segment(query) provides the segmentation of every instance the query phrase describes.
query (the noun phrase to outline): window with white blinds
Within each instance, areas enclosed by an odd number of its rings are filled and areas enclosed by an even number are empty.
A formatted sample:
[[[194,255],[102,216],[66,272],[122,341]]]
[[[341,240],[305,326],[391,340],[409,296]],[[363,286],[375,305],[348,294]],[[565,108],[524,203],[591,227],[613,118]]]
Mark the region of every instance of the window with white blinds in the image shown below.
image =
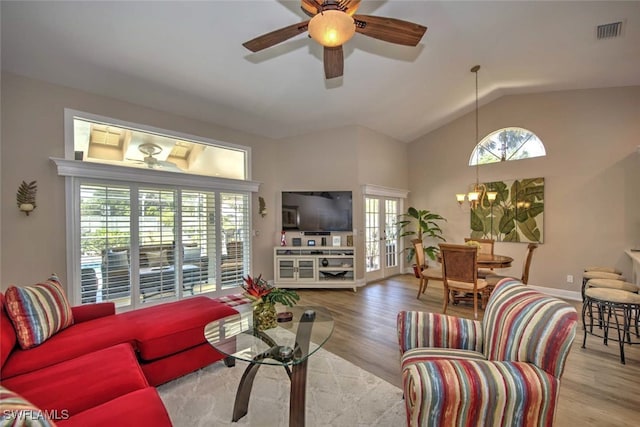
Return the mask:
[[[249,234],[249,209],[248,207],[249,199],[247,195],[231,193],[220,193],[220,214],[222,234],[222,248],[221,283],[224,288],[239,286],[243,279],[242,272],[248,269],[249,253],[249,249],[246,243],[250,241]]]
[[[105,300],[126,299],[126,304],[130,304],[130,285],[128,263],[128,250],[131,241],[130,234],[131,227],[130,192],[129,188],[120,186],[88,185],[82,185],[80,195],[81,199],[80,210],[81,223],[80,242],[80,247],[82,255],[81,276],[82,285],[81,290],[81,303],[90,303]],[[109,288],[98,286],[104,282],[112,284]]]
[[[251,194],[258,191],[260,183],[251,181],[251,147],[65,108],[64,117],[65,141],[64,158],[51,158],[57,166],[57,174],[66,178],[67,269],[69,295],[74,304],[111,301],[126,309],[203,294],[218,296],[239,292],[244,277],[250,273],[251,235]]]
[[[182,191],[181,206],[182,241],[184,246],[183,263],[187,266],[183,274],[187,286],[191,294],[198,294],[205,293],[209,290],[208,277],[217,277],[216,265],[218,264],[216,254],[217,239],[216,214],[216,193],[212,192]]]
[[[140,306],[151,302],[175,299],[240,287],[244,276],[250,272],[250,225],[249,192],[206,191],[139,184],[121,184],[79,182],[80,212],[81,302],[114,301],[117,306]]]

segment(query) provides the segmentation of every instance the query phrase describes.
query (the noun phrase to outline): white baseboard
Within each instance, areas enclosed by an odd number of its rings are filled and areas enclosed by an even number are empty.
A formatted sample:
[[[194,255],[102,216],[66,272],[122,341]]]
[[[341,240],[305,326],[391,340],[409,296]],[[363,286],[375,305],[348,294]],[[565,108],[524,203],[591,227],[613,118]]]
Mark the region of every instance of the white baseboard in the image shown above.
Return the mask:
[[[581,291],[571,291],[560,289],[546,287],[540,286],[528,285],[532,288],[542,293],[559,298],[567,300],[582,301]]]
[[[578,301],[582,301],[582,296],[580,291],[572,291],[554,288],[532,285],[528,285],[532,288],[544,294],[567,300]],[[413,276],[413,269],[405,269],[405,274],[409,274]]]

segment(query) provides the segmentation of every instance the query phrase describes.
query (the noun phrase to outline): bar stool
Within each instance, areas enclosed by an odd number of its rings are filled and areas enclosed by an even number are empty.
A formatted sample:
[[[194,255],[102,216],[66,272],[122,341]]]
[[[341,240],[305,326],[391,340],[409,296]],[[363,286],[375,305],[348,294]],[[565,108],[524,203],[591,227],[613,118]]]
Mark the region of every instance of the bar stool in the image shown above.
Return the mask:
[[[640,344],[640,337],[638,324],[640,315],[640,294],[618,289],[590,287],[586,289],[582,312],[584,335],[582,348],[586,348],[586,340],[587,334],[603,338],[604,344],[608,346],[608,340],[618,341],[619,346],[621,363],[625,365],[624,345]],[[599,335],[593,331],[594,320],[599,325],[603,332]],[[609,330],[613,327],[617,332],[617,337],[609,337]],[[631,341],[631,328],[633,324],[635,331],[635,340]],[[598,318],[594,318],[593,305],[596,305]],[[587,316],[590,322],[587,326]]]
[[[622,275],[615,273],[599,271],[585,271],[583,274],[582,286],[581,291],[582,298],[584,299],[585,288],[588,281],[594,279],[600,279],[619,280],[624,281],[625,279]]]
[[[584,269],[585,272],[590,271],[595,271],[611,273],[622,275],[622,272],[612,267],[602,266],[590,266],[585,268]]]
[[[601,288],[616,289],[634,293],[638,293],[640,291],[640,287],[633,283],[627,282],[622,280],[604,279],[599,279],[597,278],[588,280],[586,285],[586,289],[593,288]]]
[[[586,285],[583,289],[583,302],[584,300],[584,293],[585,289],[594,288],[600,288],[615,289],[624,291],[628,292],[637,293],[640,291],[640,287],[632,283],[626,282],[622,280],[606,279],[599,279],[591,279],[587,281]]]

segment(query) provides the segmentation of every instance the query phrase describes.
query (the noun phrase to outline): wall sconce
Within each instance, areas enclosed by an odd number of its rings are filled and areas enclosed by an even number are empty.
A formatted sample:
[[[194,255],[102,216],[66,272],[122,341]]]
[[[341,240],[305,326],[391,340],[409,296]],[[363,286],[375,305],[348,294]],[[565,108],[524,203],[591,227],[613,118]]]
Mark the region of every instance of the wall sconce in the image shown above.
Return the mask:
[[[264,198],[261,196],[260,195],[258,200],[259,202],[259,214],[263,217],[265,217],[267,213],[266,204]]]
[[[37,190],[37,185],[35,180],[29,183],[22,181],[22,182],[18,189],[17,196],[16,194],[17,205],[20,211],[24,212],[28,216],[36,207],[36,202],[35,198]]]

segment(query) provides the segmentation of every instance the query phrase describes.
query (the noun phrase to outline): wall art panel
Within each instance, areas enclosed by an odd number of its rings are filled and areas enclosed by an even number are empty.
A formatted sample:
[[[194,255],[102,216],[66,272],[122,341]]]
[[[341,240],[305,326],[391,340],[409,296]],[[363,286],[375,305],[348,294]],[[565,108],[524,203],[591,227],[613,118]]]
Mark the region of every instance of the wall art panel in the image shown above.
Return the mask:
[[[485,194],[482,198],[482,203],[471,209],[471,238],[492,238],[498,241],[510,242],[543,243],[544,207],[544,177],[484,183],[488,191],[498,192],[495,201],[489,202]]]

